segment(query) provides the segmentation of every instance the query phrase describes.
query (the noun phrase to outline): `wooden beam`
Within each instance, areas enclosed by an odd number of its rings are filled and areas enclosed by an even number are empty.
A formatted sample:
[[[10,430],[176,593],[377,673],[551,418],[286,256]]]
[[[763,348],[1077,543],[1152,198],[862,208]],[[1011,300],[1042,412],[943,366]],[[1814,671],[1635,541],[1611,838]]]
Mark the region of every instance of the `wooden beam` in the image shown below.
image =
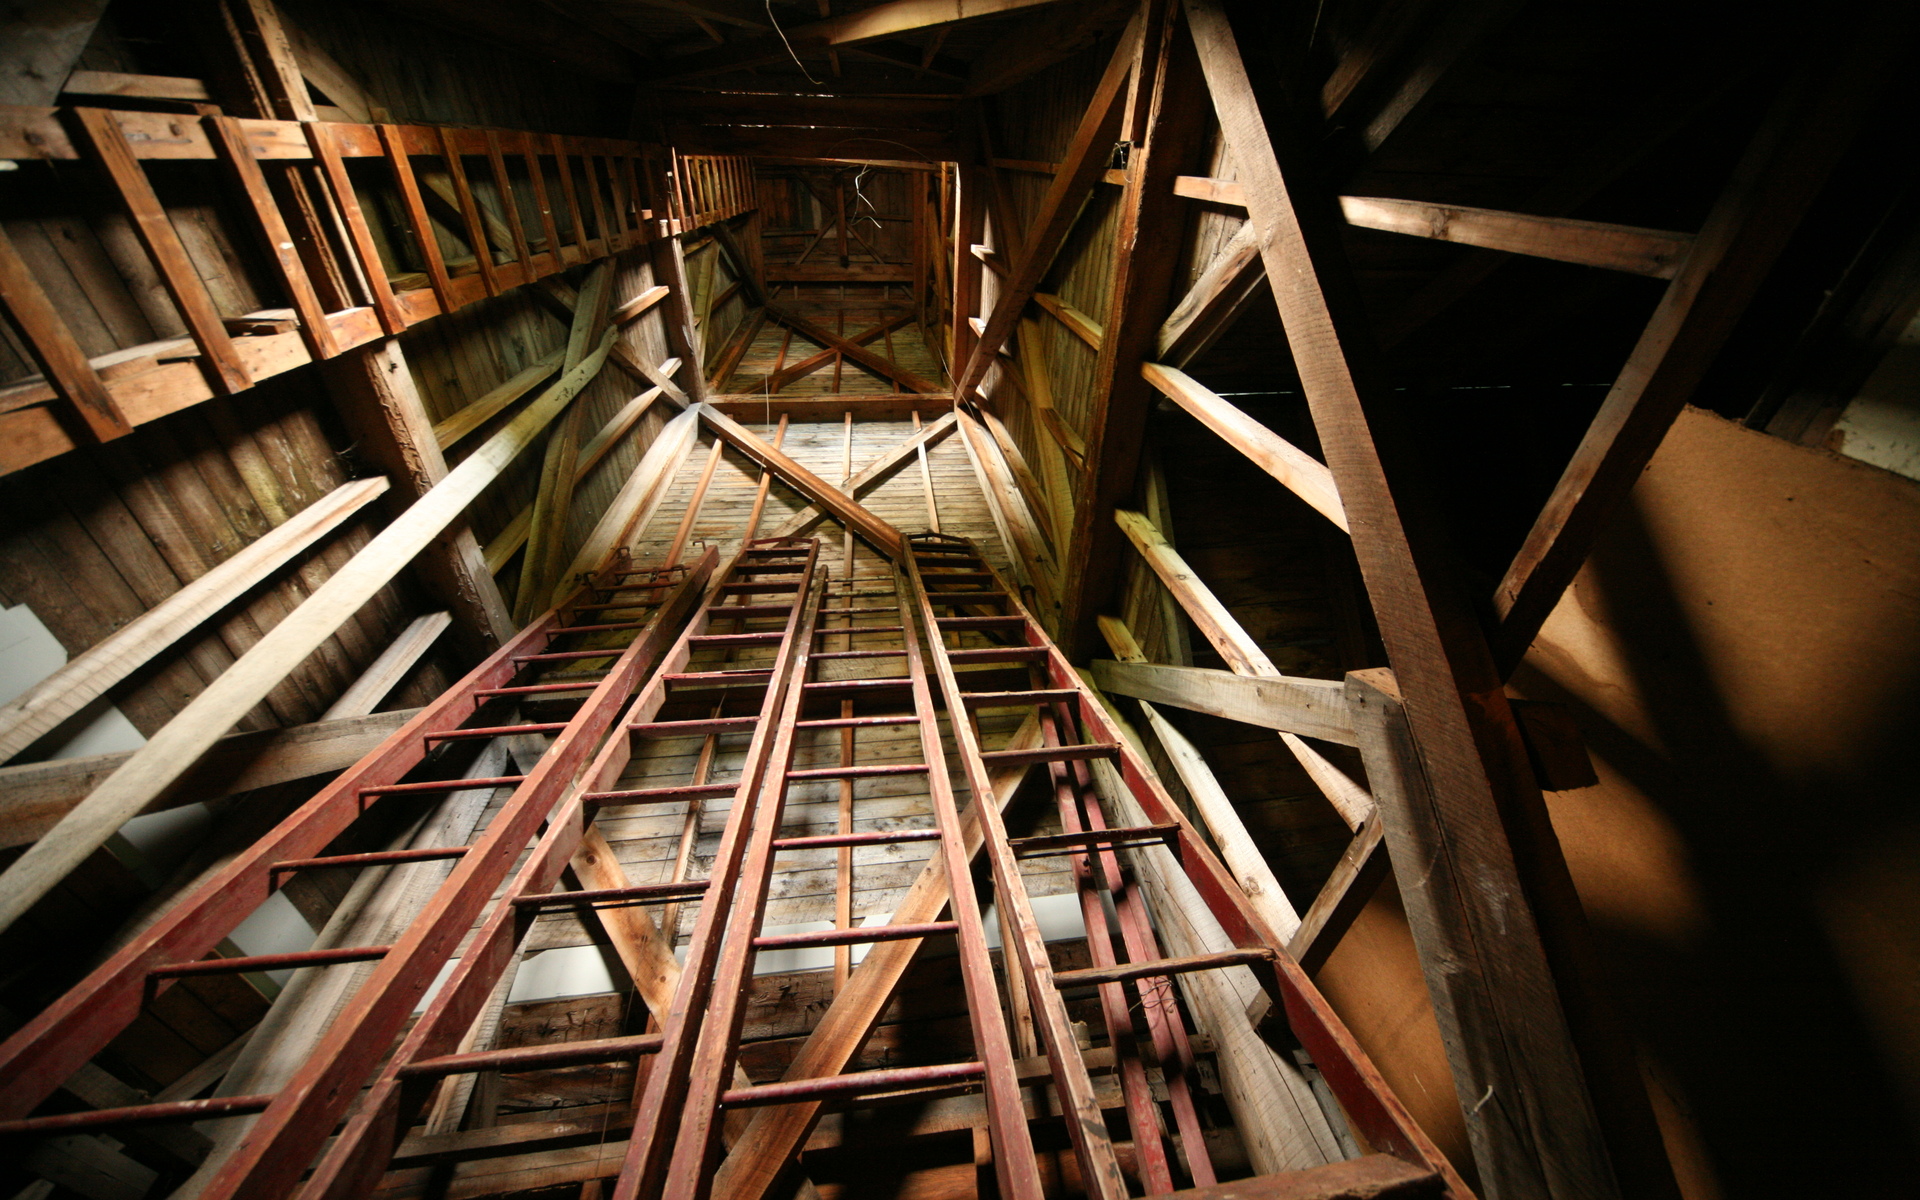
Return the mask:
[[[1845,42],[1809,48],[1807,64],[1785,87],[1739,165],[1494,594],[1499,619],[1493,648],[1502,674],[1510,674],[1697,387],[1795,229],[1847,149],[1899,54],[1913,39],[1892,14],[1897,5],[1877,4],[1844,31]]]
[[[1158,327],[1172,298],[1176,265],[1160,248],[1178,241],[1187,214],[1171,192],[1172,179],[1202,153],[1206,140],[1204,86],[1177,1],[1143,8],[1144,24],[1128,118],[1120,136],[1133,142],[1112,250],[1112,281],[1093,376],[1089,410],[1080,426],[1086,437],[1084,475],[1062,564],[1063,608],[1061,622],[1063,647],[1071,656],[1099,643],[1095,617],[1120,584],[1127,549],[1109,516],[1134,494],[1145,447],[1147,417],[1156,397],[1138,372],[1155,351]]]
[[[951,411],[953,397],[945,392],[932,394],[904,393],[754,396],[736,393],[714,395],[711,405],[715,410],[740,420],[767,425],[783,415],[798,422],[831,421],[851,410],[857,420],[904,421],[913,413],[931,416]]]
[[[265,580],[299,554],[327,536],[389,489],[384,477],[359,480],[342,485],[129,622],[5,705],[0,705],[0,763],[12,758]]]
[[[1375,814],[1360,828],[1288,941],[1287,949],[1308,975],[1316,974],[1389,873],[1390,863],[1384,840],[1384,818]]]
[[[769,303],[765,310],[769,318],[791,329],[824,347],[837,351],[850,361],[895,381],[908,391],[930,394],[946,390],[939,383],[923,378],[888,359],[829,330],[780,305]]]
[[[1617,1167],[1646,1160],[1650,1171],[1633,1182],[1636,1195],[1671,1195],[1673,1183],[1660,1152],[1644,1089],[1628,1051],[1586,1017],[1596,1011],[1579,964],[1587,931],[1474,609],[1461,591],[1431,502],[1419,489],[1418,448],[1399,424],[1399,405],[1367,372],[1368,325],[1344,270],[1330,192],[1316,207],[1296,158],[1285,172],[1226,14],[1218,0],[1184,0],[1215,109],[1247,199],[1276,306],[1349,521],[1357,554],[1429,784],[1445,801],[1448,822],[1469,845],[1506,922],[1499,931],[1501,993],[1488,1009],[1515,1065],[1494,1099],[1460,1088],[1482,1181],[1496,1194],[1598,1197],[1620,1196]],[[1416,930],[1424,962],[1440,963],[1456,949]],[[1590,1086],[1609,1101],[1603,1127]]]
[[[1211,669],[1095,660],[1092,668],[1097,684],[1104,691],[1170,705],[1243,723],[1346,745],[1357,742],[1342,683],[1296,676],[1252,676]]]
[[[661,503],[670,484],[697,441],[702,406],[694,405],[676,416],[664,426],[580,548],[570,566],[556,580],[552,603],[557,603],[573,578],[593,570],[620,546],[629,543]]]
[[[399,728],[417,709],[230,735],[224,738],[171,787],[155,798],[144,811],[155,812],[340,770],[353,764]],[[27,844],[38,838],[133,755],[128,752],[38,762],[0,768],[0,850]]]
[[[937,445],[956,430],[957,424],[955,414],[950,411],[874,459],[849,479],[844,491],[855,499],[883,483],[929,447]],[[829,515],[818,506],[811,506],[795,514],[765,536],[776,538],[803,537]]]
[[[1157,336],[1156,356],[1176,368],[1183,368],[1206,352],[1264,292],[1265,272],[1261,262],[1257,227],[1248,222],[1220,249],[1162,325]]]
[[[1693,243],[1693,235],[1621,225],[1374,197],[1342,196],[1341,209],[1350,225],[1660,278],[1671,278]]]
[[[322,369],[336,408],[364,454],[386,472],[396,485],[388,510],[395,516],[447,477],[448,469],[399,339],[389,338],[344,352]],[[414,564],[418,577],[433,599],[454,613],[463,656],[477,660],[512,636],[515,627],[469,525],[457,519],[435,538],[431,549]]]
[[[545,600],[562,574],[585,406],[573,406],[548,437],[515,597],[514,617],[522,625],[550,607]],[[587,356],[603,330],[610,329],[610,306],[613,274],[611,262],[603,262],[594,268],[581,287],[572,316],[563,366],[570,370]]]
[[[695,368],[690,371],[689,387],[684,392],[670,380],[652,379],[656,385],[664,386],[675,403],[683,407],[692,402],[705,402],[709,394],[708,384],[698,365],[706,361],[699,331],[694,326],[688,300],[691,294],[687,283],[679,238],[659,237],[649,244],[653,278],[670,288],[660,307],[669,349],[673,356]]]
[[[898,561],[904,552],[904,541],[899,531],[778,449],[774,448],[731,418],[702,405],[701,417],[717,434],[806,497],[891,559]]]
[[[566,406],[600,369],[612,340],[610,333],[598,351],[544,394],[392,522],[164,726],[120,768],[0,875],[0,929],[6,928],[197,761],[228,730],[362,606],[444,532]]]
[[[151,259],[169,295],[201,353],[201,366],[215,394],[231,394],[252,386],[252,377],[239,355],[203,282],[114,115],[104,109],[81,108],[70,111],[75,135],[110,182],[131,222],[132,230]]]
[[[841,1073],[870,1034],[918,952],[920,939],[874,943],[788,1065],[785,1079],[815,1078]],[[711,1194],[731,1200],[763,1200],[805,1143],[824,1106],[818,1101],[760,1108],[715,1175]],[[937,857],[926,865],[893,912],[892,924],[913,924],[937,920],[950,902],[944,866]],[[1026,777],[1028,766],[996,767],[991,776],[993,802],[1004,811]],[[977,857],[982,847],[981,825],[973,803],[960,814],[962,837],[969,857]],[[1038,717],[1029,716],[1005,748],[1023,750],[1038,748],[1042,740]]]
[[[1032,298],[1035,304],[1052,316],[1084,343],[1097,352],[1102,348],[1104,327],[1086,313],[1054,295],[1036,292]]]
[[[1020,315],[1038,287],[1075,222],[1085,200],[1105,170],[1120,123],[1139,34],[1135,25],[1114,52],[1074,133],[1059,173],[1055,175],[1028,231],[1022,239],[1018,260],[1003,284],[984,333],[977,339],[954,386],[955,395],[965,399],[978,386],[1017,323]],[[962,245],[957,252],[972,260]]]
[[[1141,368],[1146,380],[1345,532],[1349,528],[1330,469],[1282,438],[1179,369],[1150,362]]]
[[[770,394],[833,362],[841,352],[833,347],[783,367],[778,371],[758,381],[749,380],[744,390],[748,393]],[[897,314],[887,320],[851,335],[844,340],[850,343],[863,346],[882,336],[911,322],[913,318],[911,314]]]
[[[500,412],[548,378],[561,367],[565,351],[555,351],[433,426],[433,433],[436,443],[444,451],[480,428]]]
[[[785,61],[797,53],[828,51],[944,25],[1036,7],[1056,0],[888,0],[859,12],[784,29],[783,35],[757,36],[658,63],[654,79],[686,79]]]
[[[1200,750],[1150,703],[1142,701],[1140,708],[1209,832],[1220,855],[1256,912],[1280,937],[1291,938],[1302,921]],[[1099,626],[1116,661],[1140,666],[1149,663],[1126,625],[1112,617],[1101,617]]]
[[[1114,521],[1233,671],[1251,675],[1275,675],[1279,673],[1257,645],[1144,514],[1127,510],[1116,510]]]
[[[452,622],[452,615],[444,611],[422,615],[409,624],[320,717],[322,721],[371,712],[420,660]]]
[[[581,450],[576,461],[574,483],[576,488],[664,393],[660,388],[655,387],[637,396],[614,415]],[[482,554],[487,570],[496,574],[505,568],[527,539],[532,522],[533,507],[531,503],[521,508],[502,530],[485,545]],[[678,365],[678,360],[669,359],[667,365],[669,370]]]

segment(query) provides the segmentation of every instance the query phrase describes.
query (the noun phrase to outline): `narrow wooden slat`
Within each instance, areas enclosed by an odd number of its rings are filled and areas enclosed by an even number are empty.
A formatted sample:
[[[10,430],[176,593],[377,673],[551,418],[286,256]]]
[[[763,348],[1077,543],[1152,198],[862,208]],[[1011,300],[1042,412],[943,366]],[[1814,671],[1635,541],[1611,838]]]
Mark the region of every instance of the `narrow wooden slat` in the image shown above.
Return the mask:
[[[132,229],[151,259],[201,354],[203,371],[216,394],[231,394],[251,387],[252,377],[238,355],[206,288],[113,114],[103,109],[78,108],[71,111],[75,130],[109,180],[131,220]]]
[[[1274,433],[1181,370],[1151,362],[1142,366],[1142,377],[1344,531],[1349,527],[1331,471],[1323,464]]]
[[[1196,711],[1234,721],[1352,746],[1357,739],[1340,682],[1299,677],[1253,676],[1203,668],[1096,660],[1092,668],[1096,684],[1104,691]]]
[[[0,762],[10,759],[188,633],[387,491],[388,480],[376,478],[344,484],[208,571],[92,647],[0,709]]]

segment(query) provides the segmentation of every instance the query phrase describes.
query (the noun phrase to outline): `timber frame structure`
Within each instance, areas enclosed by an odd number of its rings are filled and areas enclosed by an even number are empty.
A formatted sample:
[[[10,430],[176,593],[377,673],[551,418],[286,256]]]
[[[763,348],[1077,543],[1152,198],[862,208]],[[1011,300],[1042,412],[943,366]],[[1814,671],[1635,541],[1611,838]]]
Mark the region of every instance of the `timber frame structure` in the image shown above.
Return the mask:
[[[0,581],[10,619],[71,657],[22,679],[0,711],[0,939],[20,963],[0,975],[0,1192],[49,1197],[1099,1197],[1705,1198],[1740,1139],[1675,1099],[1643,1006],[1624,1003],[1592,848],[1563,798],[1609,783],[1588,757],[1635,731],[1565,680],[1614,662],[1569,633],[1648,521],[1664,447],[1715,409],[1785,443],[1841,445],[1857,394],[1920,312],[1914,176],[1866,163],[1911,88],[1917,24],[1900,4],[1861,0],[1804,34],[1691,35],[1688,78],[1615,24],[1519,1],[1338,3],[1328,14],[1206,0],[655,0],[369,6],[201,0],[187,20],[119,1],[20,5],[3,64],[0,469],[11,511]],[[1524,51],[1653,78],[1635,104],[1585,107],[1515,65]],[[1451,393],[1497,388],[1553,413],[1440,431]],[[1474,140],[1472,119],[1532,105],[1536,128]],[[1848,1178],[1863,1195],[1908,1174],[1894,1149]],[[69,758],[115,704],[132,741]],[[416,64],[407,45],[432,30],[453,40]],[[148,829],[200,820],[185,850]],[[283,909],[296,941],[262,940]]]

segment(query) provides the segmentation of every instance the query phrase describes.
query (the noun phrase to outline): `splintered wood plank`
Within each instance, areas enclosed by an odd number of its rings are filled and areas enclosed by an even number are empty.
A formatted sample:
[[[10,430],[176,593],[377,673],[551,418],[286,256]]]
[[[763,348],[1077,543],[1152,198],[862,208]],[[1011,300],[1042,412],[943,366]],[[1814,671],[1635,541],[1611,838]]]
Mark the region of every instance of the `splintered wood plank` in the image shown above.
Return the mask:
[[[201,354],[204,373],[216,394],[231,394],[252,386],[252,377],[237,352],[203,280],[194,267],[166,211],[154,191],[113,114],[105,109],[72,109],[73,124],[96,164],[105,172],[130,219],[134,233],[153,262]]]
[[[34,359],[60,396],[73,406],[97,439],[104,441],[132,432],[131,426],[82,349],[4,230],[0,230],[0,301]]]

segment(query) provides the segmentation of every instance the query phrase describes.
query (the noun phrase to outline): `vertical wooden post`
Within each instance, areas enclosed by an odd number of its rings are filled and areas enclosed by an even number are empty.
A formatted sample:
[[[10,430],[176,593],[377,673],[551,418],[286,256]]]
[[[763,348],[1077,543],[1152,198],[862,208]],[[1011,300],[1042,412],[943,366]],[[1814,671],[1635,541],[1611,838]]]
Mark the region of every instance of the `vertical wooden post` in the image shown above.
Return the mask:
[[[47,380],[65,401],[69,401],[97,439],[105,441],[131,432],[131,425],[122,414],[96,371],[7,235],[0,228],[0,301]]]
[[[330,361],[325,373],[338,409],[359,445],[391,478],[395,505],[402,511],[446,475],[448,469],[398,339],[387,338],[350,350]],[[463,655],[477,659],[509,639],[516,628],[470,528],[464,520],[454,522],[416,562],[420,580],[430,595],[454,614]]]

